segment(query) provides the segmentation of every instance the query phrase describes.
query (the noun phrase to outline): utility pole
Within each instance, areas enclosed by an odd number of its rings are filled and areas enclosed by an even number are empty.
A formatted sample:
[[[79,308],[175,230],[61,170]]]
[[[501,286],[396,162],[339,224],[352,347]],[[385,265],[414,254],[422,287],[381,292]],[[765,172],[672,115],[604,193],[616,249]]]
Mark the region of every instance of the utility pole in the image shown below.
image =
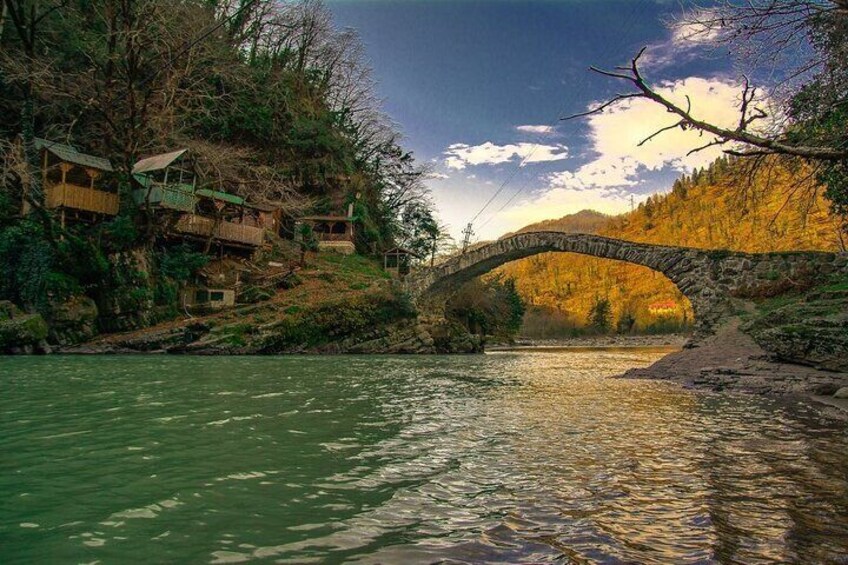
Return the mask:
[[[630,196],[630,203],[631,213],[633,213],[635,209],[634,202],[634,196],[632,193]]]
[[[473,228],[472,227],[472,223],[469,222],[466,227],[462,232],[464,237],[463,240],[462,252],[464,253],[469,245],[471,238],[474,234]]]

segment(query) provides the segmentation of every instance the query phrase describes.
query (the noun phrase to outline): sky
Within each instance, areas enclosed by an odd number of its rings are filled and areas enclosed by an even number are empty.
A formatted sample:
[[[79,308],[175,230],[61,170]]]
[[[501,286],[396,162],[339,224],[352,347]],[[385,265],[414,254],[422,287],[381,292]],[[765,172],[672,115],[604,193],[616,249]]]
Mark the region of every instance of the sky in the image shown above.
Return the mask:
[[[556,218],[588,208],[611,214],[625,212],[654,193],[667,191],[680,174],[706,165],[721,154],[718,148],[687,155],[688,151],[707,142],[695,132],[674,129],[638,147],[639,141],[675,120],[659,107],[645,100],[632,100],[589,118],[563,121],[559,118],[584,111],[628,88],[624,83],[589,72],[590,65],[608,69],[626,63],[643,47],[648,47],[641,64],[645,76],[663,93],[680,102],[690,96],[693,115],[728,125],[735,123],[739,83],[728,57],[709,44],[709,33],[680,23],[681,3],[676,0],[327,0],[338,26],[356,29],[364,42],[385,108],[405,136],[404,146],[434,170],[428,183],[440,218],[458,240],[466,224],[473,220],[474,240],[492,239],[542,219]]]

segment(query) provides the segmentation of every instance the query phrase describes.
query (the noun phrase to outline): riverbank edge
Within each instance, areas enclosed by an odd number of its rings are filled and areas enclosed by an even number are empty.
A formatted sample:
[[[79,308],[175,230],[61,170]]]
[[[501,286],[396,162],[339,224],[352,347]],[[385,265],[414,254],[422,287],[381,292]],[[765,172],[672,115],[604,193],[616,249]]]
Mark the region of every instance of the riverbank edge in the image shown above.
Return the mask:
[[[682,348],[690,339],[691,335],[679,334],[658,334],[654,335],[623,335],[601,336],[585,336],[557,339],[536,339],[517,337],[512,343],[490,343],[486,345],[486,351],[503,351],[533,349],[560,349],[627,348],[674,347]]]
[[[631,369],[615,378],[657,380],[673,382],[689,389],[717,392],[727,392],[798,398],[815,403],[820,412],[848,421],[848,400],[832,396],[840,389],[848,386],[848,373],[822,369],[814,366],[791,363],[780,360],[757,344],[751,336],[740,330],[741,320],[735,316],[725,321],[714,334],[698,340],[691,340],[679,351],[671,353],[647,367]]]

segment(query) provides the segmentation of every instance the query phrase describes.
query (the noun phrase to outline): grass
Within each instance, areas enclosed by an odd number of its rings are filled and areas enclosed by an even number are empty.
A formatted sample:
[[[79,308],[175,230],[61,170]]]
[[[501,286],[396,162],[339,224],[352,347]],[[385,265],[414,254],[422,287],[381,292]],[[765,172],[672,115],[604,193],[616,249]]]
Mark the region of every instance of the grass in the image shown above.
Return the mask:
[[[357,255],[344,255],[336,253],[322,253],[317,256],[315,260],[316,264],[323,264],[327,266],[332,266],[339,275],[356,275],[371,278],[387,279],[391,276],[382,269],[379,261],[373,258]]]

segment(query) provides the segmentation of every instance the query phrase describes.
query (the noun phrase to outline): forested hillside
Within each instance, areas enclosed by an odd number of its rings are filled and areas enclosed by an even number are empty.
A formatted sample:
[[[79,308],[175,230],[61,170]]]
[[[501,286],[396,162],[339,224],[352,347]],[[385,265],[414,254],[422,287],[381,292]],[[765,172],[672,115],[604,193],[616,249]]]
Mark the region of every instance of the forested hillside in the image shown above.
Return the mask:
[[[662,244],[756,252],[791,250],[844,250],[845,241],[839,218],[830,213],[829,204],[810,181],[803,166],[776,160],[752,169],[747,162],[722,158],[703,170],[697,170],[675,182],[672,192],[651,197],[631,213],[605,219],[597,224],[587,223],[587,218],[597,218],[599,214],[585,212],[525,227],[522,231],[551,230],[595,233],[628,240]],[[569,254],[543,254],[507,265],[501,269],[506,276],[515,278],[518,290],[531,306],[525,318],[524,333],[536,337],[553,337],[583,331],[657,332],[684,329],[692,320],[691,309],[686,298],[661,274],[635,265]]]
[[[360,41],[354,31],[336,29],[330,11],[318,0],[279,2],[272,0],[98,0],[87,2],[6,0],[0,18],[0,298],[33,315],[41,314],[51,327],[72,317],[71,342],[105,331],[139,328],[176,315],[181,309],[178,296],[202,266],[230,255],[260,262],[242,267],[260,275],[270,262],[289,268],[301,254],[293,241],[294,219],[311,214],[350,217],[356,250],[370,255],[399,244],[428,252],[438,230],[422,179],[425,171],[401,145],[401,134],[381,108]],[[149,188],[142,206],[136,198],[140,182],[153,182],[134,169],[144,158],[160,154],[160,162],[183,150],[179,178],[171,177],[192,205],[178,213],[152,208]],[[263,230],[245,219],[274,216],[274,228],[252,239],[247,250],[218,245],[224,210],[231,210],[229,231]],[[174,237],[177,223],[183,229],[210,235],[199,238]],[[183,169],[197,182],[183,184]],[[236,271],[224,278],[241,281]]]

